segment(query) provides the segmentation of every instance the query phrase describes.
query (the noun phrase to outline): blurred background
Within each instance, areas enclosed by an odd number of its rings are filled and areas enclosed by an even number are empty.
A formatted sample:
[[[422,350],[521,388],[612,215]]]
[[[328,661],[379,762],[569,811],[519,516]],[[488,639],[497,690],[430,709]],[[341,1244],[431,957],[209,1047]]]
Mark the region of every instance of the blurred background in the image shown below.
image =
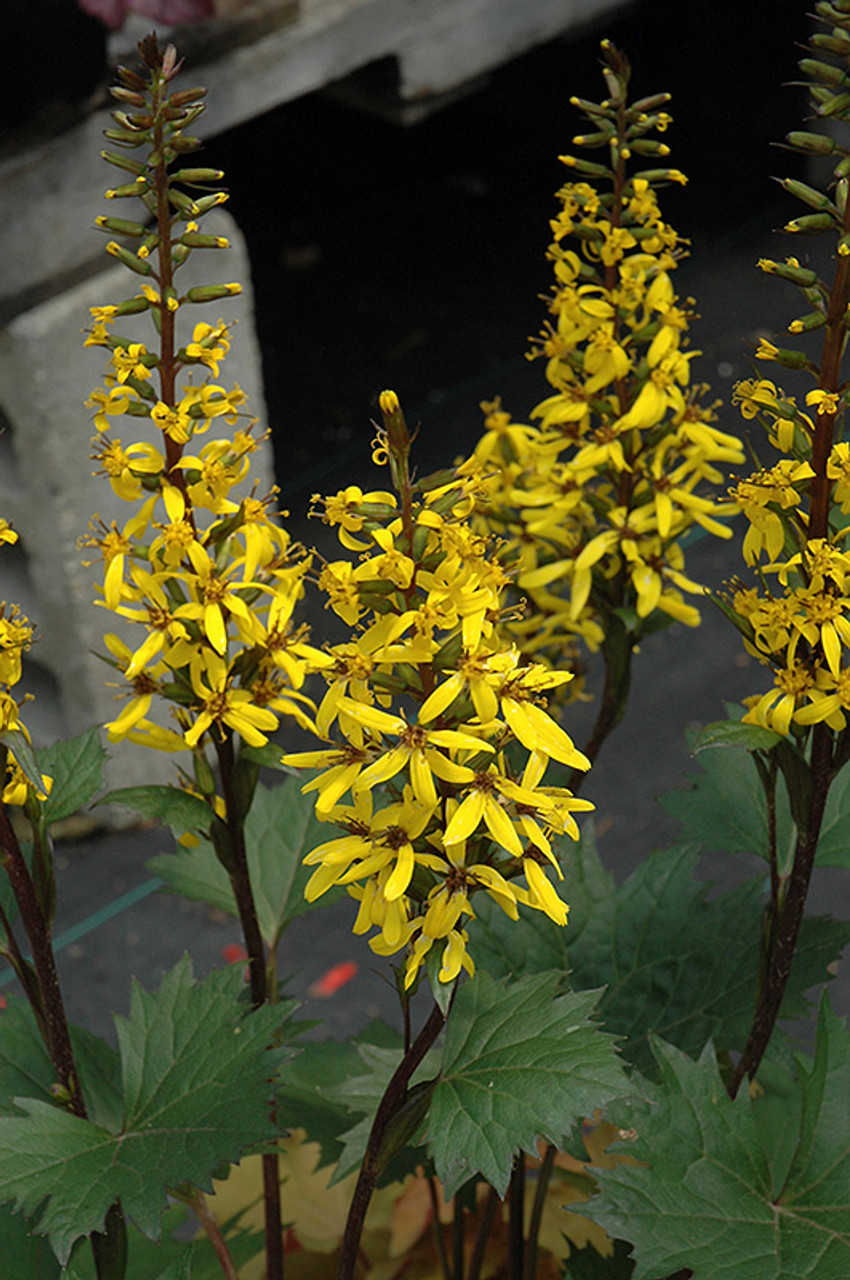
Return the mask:
[[[694,374],[726,401],[719,425],[738,433],[744,425],[728,404],[734,380],[749,375],[757,339],[783,331],[798,302],[792,290],[756,271],[758,257],[809,251],[773,234],[797,209],[771,176],[800,176],[797,158],[772,145],[801,123],[806,101],[796,81],[796,61],[808,31],[805,0],[747,0],[729,26],[712,6],[684,0],[636,0],[599,9],[564,0],[565,30],[433,100],[401,98],[398,63],[386,56],[333,83],[209,137],[199,161],[224,169],[232,195],[228,207],[245,237],[252,266],[256,324],[277,478],[295,535],[313,543],[324,532],[304,518],[311,494],[370,478],[369,443],[380,389],[395,388],[411,421],[422,424],[416,453],[422,471],[445,465],[473,446],[481,427],[480,401],[497,396],[519,422],[548,391],[541,365],[525,361],[528,340],[543,324],[551,271],[544,257],[563,168],[556,160],[582,125],[569,97],[603,97],[597,46],[603,34],[627,52],[633,66],[633,97],[668,89],[672,94],[671,162],[689,174],[689,185],[663,193],[665,218],[692,241],[692,257],[677,273],[678,292],[695,297],[702,320],[693,326]],[[636,663],[630,709],[589,780],[603,859],[622,879],[649,849],[675,838],[676,826],[653,802],[689,769],[685,728],[723,717],[723,703],[763,689],[765,681],[719,613],[706,606],[706,624],[695,634],[676,626],[649,639]],[[166,846],[166,834],[138,830],[86,837],[60,849],[62,926],[76,928],[63,952],[73,1014],[109,1035],[108,1008],[124,1009],[130,973],[150,984],[189,946],[202,971],[239,938],[235,922],[152,892],[143,860]],[[122,29],[125,5],[89,3],[87,14],[70,0],[5,0],[3,54],[10,73],[0,77],[6,156],[72,127],[102,98],[107,62],[131,31],[152,25],[135,14]],[[338,1035],[394,1003],[367,946],[347,933],[350,909],[346,903],[293,925],[290,949],[297,993],[307,995],[330,966],[351,960],[360,972],[338,995],[310,1002]],[[740,568],[739,544],[707,539],[693,546],[688,571],[712,587]],[[838,874],[821,871],[813,890],[813,909],[850,913]],[[176,29],[178,47],[198,48],[188,82],[204,82],[204,58],[222,50],[204,42],[201,25]],[[753,870],[753,862],[724,855],[706,858],[704,875],[728,883]],[[579,742],[591,712],[579,707],[565,722]],[[850,1010],[850,990],[842,981],[836,1004]],[[264,6],[234,4],[235,17]],[[150,15],[155,0],[135,6]],[[382,5],[391,23],[394,3]]]

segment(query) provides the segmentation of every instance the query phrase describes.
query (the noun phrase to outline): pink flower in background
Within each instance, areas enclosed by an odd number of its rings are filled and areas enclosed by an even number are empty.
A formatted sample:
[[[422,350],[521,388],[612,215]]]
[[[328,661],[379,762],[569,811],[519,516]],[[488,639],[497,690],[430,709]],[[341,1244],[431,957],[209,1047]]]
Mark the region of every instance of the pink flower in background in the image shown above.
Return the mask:
[[[169,25],[187,24],[201,21],[213,15],[215,8],[215,0],[78,0],[80,7],[89,14],[98,18],[112,30],[120,29],[130,11]]]

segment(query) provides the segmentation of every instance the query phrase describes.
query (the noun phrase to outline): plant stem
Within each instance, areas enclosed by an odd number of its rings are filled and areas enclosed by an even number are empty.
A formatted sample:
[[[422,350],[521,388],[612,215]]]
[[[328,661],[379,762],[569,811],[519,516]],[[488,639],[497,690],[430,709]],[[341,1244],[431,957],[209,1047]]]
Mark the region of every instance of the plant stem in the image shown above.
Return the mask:
[[[439,1205],[435,1178],[431,1175],[427,1180],[432,1216],[432,1227],[436,1249],[439,1257],[442,1276],[446,1280],[458,1280],[458,1277],[453,1277],[449,1268],[448,1259],[439,1216]]]
[[[832,735],[825,723],[818,723],[813,729],[811,766],[812,788],[808,826],[805,836],[798,838],[792,870],[788,880],[784,903],[775,927],[774,940],[762,990],[747,1044],[728,1086],[729,1095],[734,1099],[745,1076],[752,1077],[758,1069],[771,1037],[780,1009],[790,974],[801,925],[828,793],[832,778]]]
[[[229,858],[228,873],[235,898],[248,959],[252,1005],[256,1008],[269,1001],[265,952],[259,926],[248,864],[244,832],[244,821],[240,814],[234,790],[235,763],[232,736],[228,733],[215,740],[229,835]],[[279,1160],[276,1153],[262,1155],[264,1213],[266,1236],[266,1280],[283,1280],[283,1244],[281,1226],[281,1210]]]
[[[525,1158],[521,1151],[515,1157],[508,1192],[509,1226],[508,1256],[509,1260],[508,1273],[510,1280],[523,1280],[524,1224]]]
[[[549,1143],[540,1164],[535,1192],[528,1228],[528,1232],[525,1250],[525,1263],[524,1280],[535,1280],[537,1263],[538,1239],[546,1197],[557,1151],[556,1145]]]
[[[487,1201],[481,1221],[471,1257],[467,1276],[467,1280],[479,1280],[486,1252],[486,1248],[499,1204],[499,1199],[495,1190],[490,1188]]]
[[[51,943],[49,926],[43,916],[31,877],[5,805],[0,802],[0,860],[9,877],[29,942],[43,1010],[46,1046],[59,1082],[68,1095],[70,1108],[79,1118],[87,1118],[73,1054],[68,1026]]]
[[[436,1002],[430,1015],[391,1078],[377,1108],[346,1222],[336,1280],[352,1280],[359,1250],[359,1244],[370,1200],[381,1171],[379,1156],[382,1140],[389,1124],[405,1100],[408,1084],[414,1072],[436,1040],[444,1024],[445,1017]]]
[[[452,1227],[453,1231],[453,1280],[463,1280],[464,1272],[464,1208],[458,1196],[454,1197],[454,1211]]]
[[[187,1201],[196,1215],[216,1254],[225,1280],[239,1280],[238,1272],[214,1214],[210,1211],[205,1196],[199,1192]]]

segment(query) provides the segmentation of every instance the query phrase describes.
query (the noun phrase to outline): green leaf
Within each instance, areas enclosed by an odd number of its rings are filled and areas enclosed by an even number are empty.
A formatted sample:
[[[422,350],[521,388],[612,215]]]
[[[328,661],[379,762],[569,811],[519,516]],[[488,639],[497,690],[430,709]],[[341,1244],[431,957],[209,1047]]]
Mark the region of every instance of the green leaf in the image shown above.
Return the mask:
[[[706,749],[716,747],[726,747],[768,751],[783,739],[780,735],[759,725],[745,724],[738,720],[727,720],[709,723],[698,734],[691,747],[694,756]]]
[[[321,1150],[319,1167],[338,1163],[344,1147],[342,1136],[351,1126],[352,1110],[349,1104],[352,1100],[346,1092],[347,1082],[363,1075],[365,1062],[358,1052],[358,1045],[369,1044],[401,1050],[401,1037],[383,1023],[373,1022],[353,1041],[343,1044],[333,1041],[307,1042],[282,1066],[279,1077],[280,1089],[277,1105],[278,1120],[283,1128],[305,1128],[309,1140],[319,1143]],[[366,1114],[369,1103],[356,1108],[356,1114]]]
[[[532,975],[514,982],[495,981],[481,971],[460,988],[447,1023],[443,1068],[432,1099],[429,1127],[429,1146],[448,1198],[473,1175],[481,1175],[503,1196],[509,1182],[514,1156],[518,1150],[533,1152],[540,1137],[561,1146],[577,1118],[589,1114],[629,1089],[611,1038],[588,1021],[598,1000],[599,992],[559,993],[559,974]]]
[[[750,1028],[757,979],[758,943],[762,922],[762,886],[757,880],[710,898],[710,886],[693,878],[699,851],[693,844],[653,852],[621,887],[596,879],[597,895],[590,903],[581,878],[573,899],[573,868],[566,867],[562,894],[571,905],[569,923],[563,930],[546,919],[511,921],[488,900],[474,903],[479,918],[470,927],[470,948],[478,963],[493,975],[532,973],[555,967],[571,970],[570,984],[579,990],[605,986],[598,1008],[607,1030],[625,1039],[620,1050],[644,1071],[654,1070],[647,1037],[655,1033],[695,1056],[710,1037],[723,1049],[742,1049]],[[815,917],[805,921],[782,1013],[787,1018],[807,1012],[804,990],[828,978],[827,968],[850,940],[850,924]],[[479,951],[479,930],[483,925],[485,947]]]
[[[50,1089],[57,1079],[29,1005],[23,997],[10,995],[0,1017],[0,1116],[19,1114],[11,1099],[32,1096],[50,1104],[52,1098]],[[119,1130],[122,1118],[119,1059],[116,1052],[108,1043],[84,1029],[71,1027],[71,1037],[86,1108],[92,1120],[106,1128]]]
[[[706,751],[700,757],[701,773],[687,777],[687,787],[671,791],[658,798],[662,808],[682,822],[684,838],[699,841],[704,847],[725,852],[750,852],[766,858],[768,849],[768,826],[766,801],[753,758],[740,752]],[[850,770],[844,769],[830,787],[818,848],[816,865],[850,868]],[[785,779],[780,773],[776,783],[777,844],[781,864],[788,863],[793,853],[796,835]]]
[[[38,1213],[37,1230],[49,1236],[54,1251],[64,1264],[76,1239],[102,1228],[107,1209],[117,1198],[144,1235],[157,1236],[167,1188],[186,1181],[209,1191],[214,1170],[277,1131],[270,1118],[269,1083],[286,1048],[269,1049],[275,1032],[290,1012],[291,1006],[266,1007],[246,1015],[241,1001],[242,975],[233,968],[211,974],[204,982],[195,982],[188,957],[166,976],[155,996],[134,985],[129,1018],[115,1018],[120,1043],[124,1123],[118,1135],[31,1096],[17,1101],[22,1115],[0,1119],[0,1196],[30,1215]]]
[[[714,1280],[846,1280],[850,1266],[850,1035],[823,999],[813,1067],[800,1066],[802,1103],[790,1168],[773,1165],[774,1154],[765,1148],[746,1088],[733,1104],[724,1089],[710,1046],[696,1063],[661,1041],[653,1044],[661,1074],[661,1085],[644,1085],[647,1100],[612,1107],[613,1122],[637,1132],[628,1152],[651,1168],[622,1165],[596,1173],[603,1193],[586,1206],[573,1206],[602,1224],[612,1234],[628,1236],[636,1248],[635,1280],[656,1280],[685,1267]]]
[[[767,803],[755,763],[748,753],[730,751],[705,751],[699,758],[700,773],[686,777],[686,787],[671,791],[659,797],[661,807],[682,823],[682,835],[687,840],[695,840],[709,849],[733,853],[748,852],[767,859],[769,849]],[[794,846],[795,833],[784,778],[779,775],[776,785],[777,844],[781,857]]]
[[[44,815],[47,823],[53,823],[72,815],[90,803],[103,785],[103,769],[107,754],[101,745],[98,728],[93,728],[73,738],[59,741],[36,752],[39,770],[53,779],[52,788],[44,805]]]
[[[240,751],[240,757],[248,759],[261,766],[269,768],[295,776],[299,776],[292,767],[284,764],[282,758],[283,752],[281,747],[271,742],[267,742],[263,745],[255,747],[243,745]]]
[[[614,1253],[609,1258],[602,1258],[590,1244],[580,1250],[571,1244],[571,1250],[567,1262],[564,1280],[630,1280],[634,1270],[634,1263],[630,1256],[631,1246],[628,1242],[621,1240],[614,1240]]]
[[[312,799],[301,794],[298,779],[291,778],[273,787],[258,786],[245,825],[246,846],[260,929],[265,943],[273,949],[286,926],[299,915],[329,902],[331,895],[325,894],[319,903],[308,903],[304,897],[304,888],[311,872],[303,863],[303,856],[325,838],[326,830],[316,819]],[[203,842],[194,850],[160,855],[148,862],[148,868],[165,882],[167,889],[193,899],[203,901],[237,915],[237,909],[228,878],[209,842]]]
[[[213,814],[208,804],[200,797],[175,787],[164,785],[147,785],[113,790],[99,800],[98,804],[118,804],[146,818],[151,818],[171,827],[179,836],[188,831],[201,832],[208,830],[212,822]]]
[[[0,734],[0,744],[8,748],[14,757],[30,784],[38,790],[42,787],[41,773],[35,753],[25,733],[20,730],[8,729]]]
[[[1,1205],[0,1210],[0,1257],[2,1261],[2,1274],[16,1280],[59,1280],[61,1268],[47,1241],[42,1237],[32,1234],[28,1220],[20,1214],[13,1214],[9,1205]]]

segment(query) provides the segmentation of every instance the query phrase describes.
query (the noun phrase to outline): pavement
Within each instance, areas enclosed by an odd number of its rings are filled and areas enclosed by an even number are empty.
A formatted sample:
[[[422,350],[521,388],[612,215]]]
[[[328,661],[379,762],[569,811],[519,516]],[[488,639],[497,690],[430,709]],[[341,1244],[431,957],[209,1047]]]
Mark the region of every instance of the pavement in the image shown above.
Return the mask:
[[[306,98],[211,144],[209,159],[229,171],[233,211],[249,240],[278,476],[295,534],[311,542],[323,532],[304,518],[310,494],[368,477],[368,447],[378,391],[392,385],[422,429],[418,447],[421,470],[444,465],[474,442],[481,420],[478,403],[497,395],[520,422],[546,393],[541,367],[523,360],[528,337],[545,318],[538,295],[550,286],[544,255],[553,193],[564,177],[555,159],[577,126],[567,100],[573,91],[596,97],[595,32],[587,41],[549,46],[497,73],[488,84],[412,131],[351,113],[326,98]],[[646,93],[670,83],[661,68],[700,98],[677,115],[673,162],[695,173],[691,189],[674,195],[671,220],[694,239],[694,257],[680,269],[680,293],[695,296],[702,319],[693,336],[703,354],[694,371],[727,400],[720,425],[736,432],[744,425],[728,404],[732,383],[748,373],[757,336],[781,330],[794,313],[795,295],[754,269],[759,256],[783,256],[797,247],[778,246],[771,230],[797,211],[769,185],[769,165],[785,170],[767,150],[767,140],[797,126],[799,101],[766,91],[793,70],[792,40],[805,32],[789,29],[775,60],[772,28],[749,86],[736,79],[735,50],[716,55],[713,74],[727,80],[702,93],[720,37],[697,21],[658,42],[640,15],[661,25],[672,6],[644,4],[610,32],[644,62],[638,88]],[[222,961],[226,947],[240,940],[235,919],[156,891],[144,862],[170,846],[169,834],[153,826],[91,832],[58,845],[60,967],[71,1017],[114,1039],[110,1010],[126,1012],[132,975],[149,987],[188,949],[200,974]],[[724,704],[765,688],[763,676],[720,613],[708,607],[698,632],[676,626],[648,638],[636,660],[630,708],[588,779],[603,860],[621,881],[648,850],[676,839],[676,825],[654,802],[693,768],[685,747],[685,730],[722,717]],[[384,965],[349,931],[352,908],[344,902],[293,923],[283,948],[283,965],[308,1017],[323,1017],[331,1034],[343,1038],[376,1014],[397,1020]],[[739,543],[704,538],[689,552],[688,573],[712,587],[741,568]],[[812,910],[850,917],[846,874],[818,870],[810,899]],[[700,874],[727,886],[758,869],[756,861],[709,851]],[[34,731],[42,742],[55,732],[49,681],[33,663],[27,677],[38,698]],[[357,977],[327,999],[308,994],[320,975],[344,960],[357,962]],[[850,981],[842,968],[832,990],[838,1010],[850,1013]],[[589,708],[567,713],[566,725],[580,743]],[[717,179],[726,161],[732,178]]]

